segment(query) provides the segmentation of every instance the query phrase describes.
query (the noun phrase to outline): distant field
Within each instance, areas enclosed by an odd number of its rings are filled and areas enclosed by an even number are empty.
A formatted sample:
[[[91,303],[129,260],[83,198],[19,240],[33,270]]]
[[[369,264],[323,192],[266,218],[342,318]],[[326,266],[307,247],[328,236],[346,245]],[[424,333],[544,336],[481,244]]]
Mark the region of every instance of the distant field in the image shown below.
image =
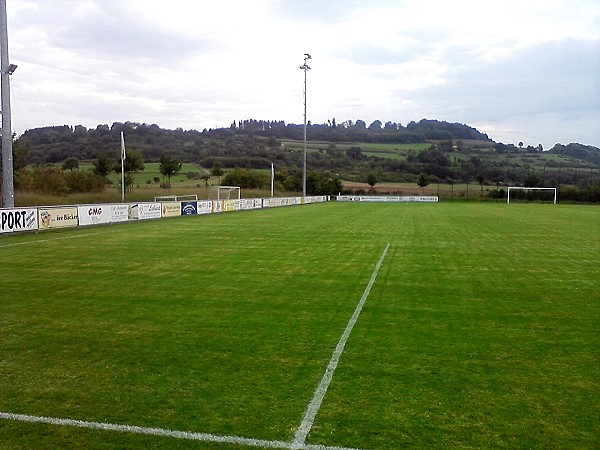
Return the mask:
[[[160,220],[55,232],[0,237],[0,330],[0,448],[187,448],[228,450],[247,448],[350,449],[447,448],[596,448],[600,439],[600,335],[597,328],[600,315],[600,211],[597,207],[529,204],[444,203],[432,204],[327,204]],[[321,403],[314,407],[328,365],[339,350],[339,359]],[[292,445],[311,408],[315,414],[305,440]],[[343,349],[336,349],[357,310],[356,320]]]
[[[406,159],[406,152],[410,150],[418,152],[428,149],[431,145],[430,143],[396,144],[365,143],[355,142],[334,143],[328,142],[309,141],[307,144],[307,152],[325,151],[331,144],[334,144],[338,150],[345,151],[353,147],[359,147],[366,156],[376,156],[385,157],[391,159]],[[283,145],[288,149],[300,150],[304,147],[302,141],[283,140]]]
[[[134,184],[137,185],[144,186],[148,185],[155,186],[167,181],[165,177],[160,172],[160,163],[144,163],[144,171],[139,173],[134,173]],[[204,186],[205,184],[203,180],[194,180],[187,177],[188,172],[204,175],[206,171],[199,168],[197,164],[183,163],[181,171],[170,179],[173,186],[184,184],[195,186],[197,185]],[[120,173],[111,173],[108,178],[114,184],[120,184]],[[160,180],[157,184],[155,178]],[[213,180],[217,180],[216,176]]]

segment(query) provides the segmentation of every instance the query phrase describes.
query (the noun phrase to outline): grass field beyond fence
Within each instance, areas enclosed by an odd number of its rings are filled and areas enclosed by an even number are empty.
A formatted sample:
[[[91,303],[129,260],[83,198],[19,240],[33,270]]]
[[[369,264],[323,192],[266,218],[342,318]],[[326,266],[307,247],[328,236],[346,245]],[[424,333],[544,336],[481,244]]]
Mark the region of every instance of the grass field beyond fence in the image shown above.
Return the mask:
[[[336,347],[362,296],[366,298],[302,448],[344,447],[356,449],[441,448],[597,448],[600,437],[600,211],[597,207],[527,204],[329,204],[139,222],[120,225],[0,237],[0,415],[0,448],[162,448],[239,449],[265,446],[291,444]],[[59,424],[12,420],[12,414],[190,432],[236,438],[222,443]]]

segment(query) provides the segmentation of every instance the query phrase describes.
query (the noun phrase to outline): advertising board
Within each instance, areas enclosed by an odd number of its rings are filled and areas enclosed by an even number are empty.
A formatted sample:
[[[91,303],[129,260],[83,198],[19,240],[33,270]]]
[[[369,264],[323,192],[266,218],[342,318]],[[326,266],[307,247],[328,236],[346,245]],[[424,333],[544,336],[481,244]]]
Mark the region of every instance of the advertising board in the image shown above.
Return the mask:
[[[217,213],[223,212],[224,209],[223,204],[223,200],[218,200],[214,201],[213,199],[212,204],[212,212]]]
[[[109,208],[111,217],[109,218],[112,223],[124,222],[128,222],[128,216],[129,206],[125,204],[114,204],[110,205],[104,205]]]
[[[33,231],[38,229],[38,218],[37,209],[33,208],[17,208],[13,209],[0,209],[0,233],[7,233],[21,231]]]
[[[198,214],[209,214],[213,212],[213,202],[211,201],[198,201],[197,204],[198,204],[197,209],[198,210]]]
[[[78,207],[48,207],[46,208],[38,208],[38,222],[40,230],[57,228],[76,227],[79,225],[78,214]]]
[[[129,211],[129,218],[132,219],[142,220],[151,219],[156,219],[161,218],[161,213],[162,211],[160,203],[140,203],[131,205]]]
[[[170,217],[181,216],[181,202],[163,202],[162,205],[162,217]]]
[[[78,207],[79,226],[85,226],[103,224],[109,224],[111,221],[111,213],[110,209],[108,205],[82,205]]]
[[[359,202],[431,202],[438,202],[438,196],[370,196],[348,195],[337,195],[337,201],[344,202],[344,201]]]
[[[181,214],[184,215],[194,215],[198,214],[198,204],[199,202],[194,201],[192,202],[182,202],[181,205]]]
[[[161,203],[140,203],[138,211],[139,216],[138,216],[140,220],[153,219],[157,219],[161,218]]]

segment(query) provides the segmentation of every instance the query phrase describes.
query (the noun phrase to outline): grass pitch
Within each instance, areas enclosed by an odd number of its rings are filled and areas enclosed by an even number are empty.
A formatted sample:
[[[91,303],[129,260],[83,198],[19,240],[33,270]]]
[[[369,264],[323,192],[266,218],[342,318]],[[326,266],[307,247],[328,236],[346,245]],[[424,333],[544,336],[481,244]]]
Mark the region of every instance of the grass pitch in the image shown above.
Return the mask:
[[[332,204],[170,219],[0,238],[0,412],[206,433],[279,442],[291,442],[336,345],[365,288],[385,245],[390,249],[347,344],[306,443],[367,449],[458,447],[595,448],[600,440],[599,291],[600,210],[596,207],[549,205],[462,204]],[[0,419],[0,448],[181,448],[240,449],[242,444],[222,444]]]

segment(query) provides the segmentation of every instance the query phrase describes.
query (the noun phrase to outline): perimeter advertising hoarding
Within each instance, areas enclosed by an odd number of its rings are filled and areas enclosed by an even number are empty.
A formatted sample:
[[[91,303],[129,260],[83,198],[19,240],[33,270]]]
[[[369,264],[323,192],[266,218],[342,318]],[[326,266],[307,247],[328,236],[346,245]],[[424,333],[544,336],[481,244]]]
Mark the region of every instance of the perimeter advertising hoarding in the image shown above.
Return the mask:
[[[223,200],[218,200],[216,201],[212,201],[212,208],[213,206],[212,212],[217,213],[219,213],[223,211]]]
[[[126,222],[128,219],[128,205],[122,204],[97,204],[95,205],[81,205],[78,207],[79,225],[84,226],[105,224],[121,222]]]
[[[340,195],[337,197],[337,201],[367,202],[438,202],[438,196],[368,196],[346,195]]]
[[[224,200],[223,203],[223,211],[227,212],[234,211],[235,211],[236,205],[236,201],[234,200]]]
[[[249,210],[254,209],[255,205],[254,199],[238,199],[240,200],[235,200],[235,209],[236,211]]]
[[[25,208],[20,209],[16,208],[17,209],[0,209],[0,233],[7,233],[21,231],[34,231],[38,229],[38,218],[37,209]]]
[[[237,199],[239,200],[235,200],[234,209],[236,211],[240,211],[248,209],[246,204],[246,200],[244,199]]]
[[[198,214],[209,214],[213,212],[213,202],[211,201],[198,201],[197,204],[197,208]]]
[[[161,218],[161,203],[140,203],[136,204],[130,205],[129,212],[129,218],[132,219],[144,220],[149,219],[156,219]]]
[[[130,219],[128,219],[129,206],[125,204],[113,204],[108,206],[110,210],[111,218],[112,223],[122,222],[126,222]]]
[[[200,202],[182,202],[181,205],[181,215],[197,215],[198,213],[198,203]]]
[[[162,205],[162,217],[170,217],[181,216],[181,202],[163,202]]]
[[[38,208],[38,216],[39,228],[40,230],[57,228],[76,227],[79,225],[78,214],[78,207],[58,207],[54,208]]]
[[[109,224],[111,221],[111,213],[109,205],[83,205],[78,207],[79,225],[83,226],[103,224]]]

